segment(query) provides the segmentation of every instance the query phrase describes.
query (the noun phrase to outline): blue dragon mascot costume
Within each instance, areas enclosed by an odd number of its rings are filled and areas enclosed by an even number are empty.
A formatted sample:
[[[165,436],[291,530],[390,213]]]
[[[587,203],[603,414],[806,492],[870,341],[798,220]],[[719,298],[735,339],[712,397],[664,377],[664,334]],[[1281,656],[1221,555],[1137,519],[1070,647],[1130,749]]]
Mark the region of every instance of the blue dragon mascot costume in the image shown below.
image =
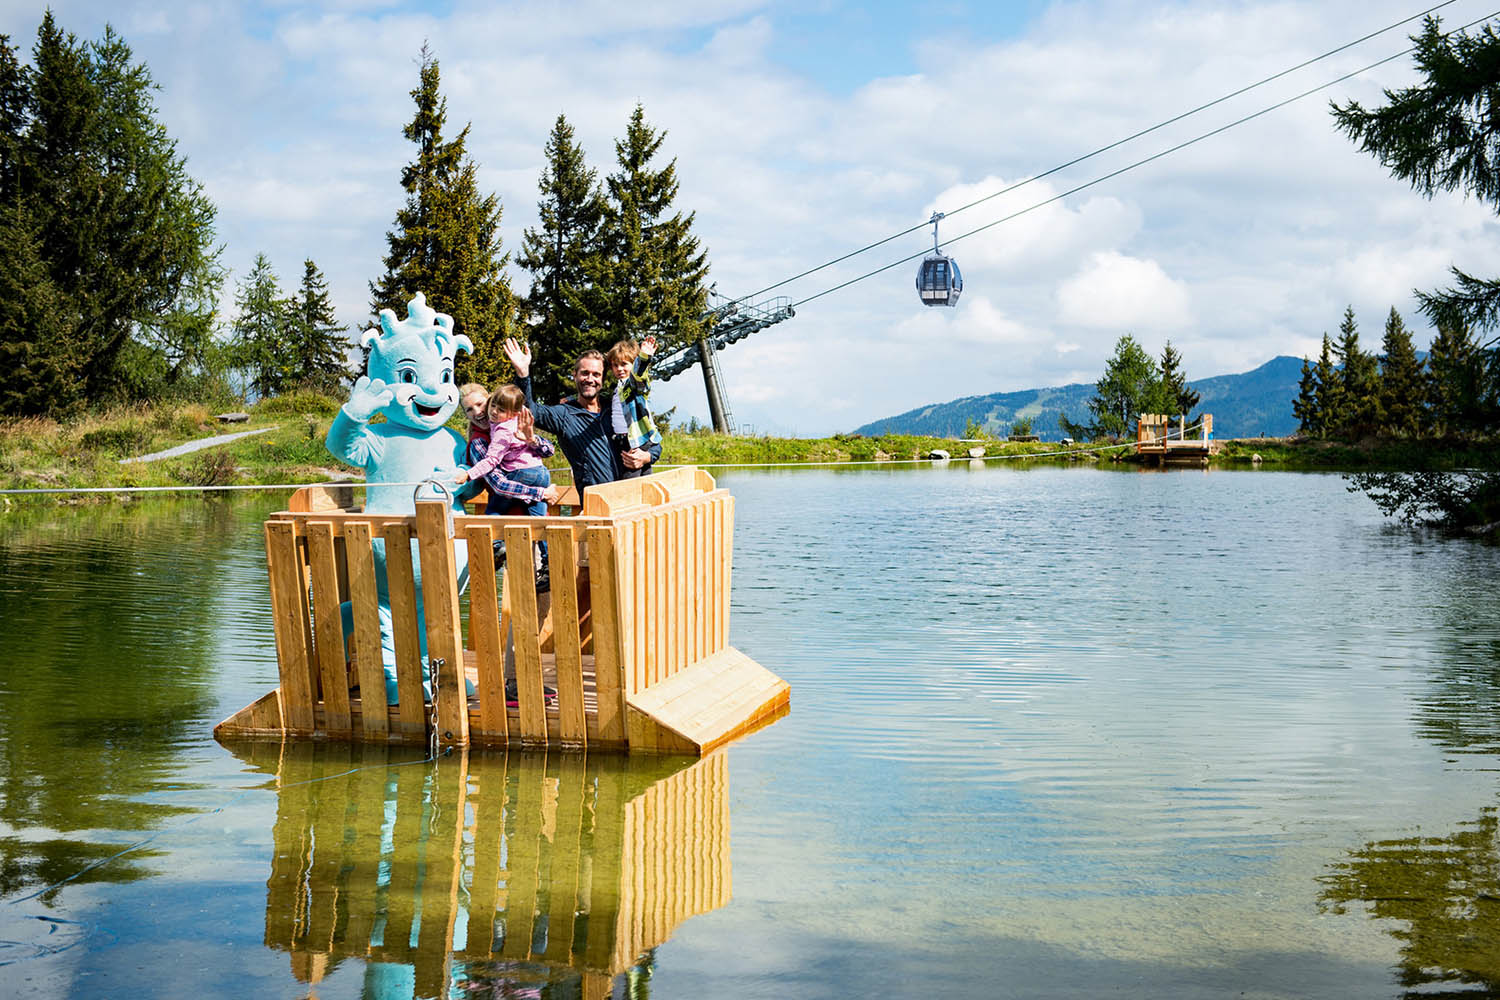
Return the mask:
[[[466,455],[465,439],[445,425],[460,400],[453,370],[457,351],[473,352],[469,339],[454,333],[452,317],[432,310],[420,291],[408,304],[407,319],[398,323],[392,309],[380,311],[380,328],[366,331],[360,343],[369,350],[365,374],[355,382],[348,401],[342,406],[327,434],[326,446],[334,456],[366,471],[366,512],[411,515],[415,513],[414,483],[432,479],[451,484]],[[384,539],[375,539],[374,548],[382,651],[388,704],[397,703],[395,658]],[[412,541],[418,622],[423,622],[420,560]],[[460,587],[467,584],[467,547],[454,547]],[[345,641],[353,631],[351,604],[342,607]],[[462,496],[477,486],[451,496],[454,510],[462,514]],[[425,666],[427,653],[425,627],[421,628],[419,644]],[[375,414],[385,415],[384,423],[370,423]],[[424,694],[431,697],[424,670]]]

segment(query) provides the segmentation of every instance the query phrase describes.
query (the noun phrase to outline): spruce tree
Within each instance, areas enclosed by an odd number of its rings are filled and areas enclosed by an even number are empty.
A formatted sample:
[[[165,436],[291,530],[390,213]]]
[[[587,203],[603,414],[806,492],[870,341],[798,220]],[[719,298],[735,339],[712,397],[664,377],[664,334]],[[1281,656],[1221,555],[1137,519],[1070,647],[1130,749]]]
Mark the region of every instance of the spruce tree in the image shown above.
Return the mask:
[[[395,217],[395,228],[387,233],[388,251],[384,259],[385,273],[370,285],[372,313],[389,308],[404,317],[408,301],[420,290],[431,307],[453,317],[456,331],[473,342],[473,354],[459,354],[455,375],[457,382],[473,381],[492,386],[510,377],[501,345],[514,332],[516,302],[503,271],[509,255],[501,252],[500,226],[502,209],[495,194],[479,195],[474,162],[465,155],[468,125],[451,141],[443,139],[447,100],[441,97],[439,63],[424,44],[417,88],[410,92],[417,108],[411,121],[403,128],[403,136],[417,146],[416,158],[402,170],[401,184],[407,199]]]
[[[594,171],[586,166],[584,153],[564,115],[558,115],[546,146],[547,161],[538,184],[541,195],[538,205],[540,229],[526,229],[518,265],[532,273],[532,284],[523,304],[528,336],[535,347],[531,375],[534,392],[539,399],[552,400],[572,390],[571,371],[576,357],[586,349],[604,347],[598,342],[607,324],[602,323],[608,268],[602,244],[606,204]]]
[[[1348,436],[1356,437],[1372,432],[1376,423],[1376,389],[1377,369],[1375,357],[1360,347],[1357,324],[1351,306],[1346,309],[1333,350],[1341,369],[1342,401],[1341,418],[1334,430]]]
[[[250,388],[259,399],[273,396],[287,389],[295,380],[295,358],[286,334],[293,321],[290,301],[283,297],[274,269],[264,254],[257,254],[249,274],[238,284],[236,298],[237,315],[232,327],[234,340],[232,352],[236,365],[247,373]]]
[[[1319,405],[1319,388],[1316,370],[1305,356],[1302,363],[1298,395],[1293,404],[1293,413],[1299,422],[1299,431],[1304,434],[1318,434],[1322,421]]]
[[[68,301],[78,356],[72,359],[87,399],[148,394],[207,351],[222,271],[212,237],[215,212],[155,116],[152,79],[145,65],[133,63],[129,47],[109,27],[100,41],[86,45],[60,29],[49,11],[38,30],[25,130],[15,162],[17,187],[27,206],[37,254],[58,294]]]
[[[353,377],[346,356],[351,343],[344,337],[345,329],[337,323],[325,277],[312,259],[304,260],[304,270],[301,285],[289,302],[289,328],[286,338],[291,354],[294,381],[322,391],[335,391]]]
[[[1201,394],[1187,386],[1184,372],[1181,369],[1181,356],[1168,340],[1165,344],[1160,362],[1162,387],[1165,399],[1171,403],[1171,414],[1188,417],[1201,400]]]
[[[607,178],[610,207],[607,225],[607,244],[612,263],[606,281],[608,337],[638,337],[655,332],[663,352],[697,341],[705,332],[707,255],[692,232],[694,213],[670,212],[679,189],[674,159],[659,170],[651,166],[667,134],[650,128],[639,103],[632,113],[624,138],[615,143],[618,170]]]
[[[1483,429],[1488,422],[1486,402],[1488,383],[1482,350],[1470,326],[1441,320],[1438,324],[1436,335],[1429,349],[1428,366],[1427,397],[1437,433],[1445,435],[1472,433]]]
[[[1387,319],[1382,344],[1382,360],[1378,381],[1376,415],[1381,433],[1401,437],[1417,437],[1425,431],[1426,425],[1424,402],[1425,379],[1409,333],[1396,309],[1392,307]]]
[[[1319,438],[1326,438],[1335,433],[1345,423],[1345,400],[1343,382],[1333,357],[1333,349],[1328,335],[1324,332],[1320,356],[1316,369],[1317,390],[1316,401],[1316,411],[1319,417],[1315,432]]]

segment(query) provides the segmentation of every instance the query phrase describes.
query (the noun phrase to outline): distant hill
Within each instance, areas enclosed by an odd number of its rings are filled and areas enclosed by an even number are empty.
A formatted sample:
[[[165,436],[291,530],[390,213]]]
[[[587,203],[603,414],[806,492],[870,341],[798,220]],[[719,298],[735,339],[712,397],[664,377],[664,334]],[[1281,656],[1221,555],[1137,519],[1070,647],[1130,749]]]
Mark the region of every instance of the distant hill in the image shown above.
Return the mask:
[[[1074,422],[1085,423],[1089,416],[1087,404],[1094,394],[1094,384],[1073,384],[1057,387],[966,397],[949,402],[932,404],[857,427],[853,433],[868,435],[897,433],[960,437],[971,419],[996,436],[1007,435],[1014,421],[1030,416],[1034,432],[1046,440],[1057,440],[1062,436],[1057,417],[1064,412]],[[1188,384],[1202,396],[1197,412],[1213,413],[1215,437],[1285,436],[1296,432],[1298,424],[1291,411],[1301,374],[1301,359],[1281,355],[1249,372],[1194,380]]]

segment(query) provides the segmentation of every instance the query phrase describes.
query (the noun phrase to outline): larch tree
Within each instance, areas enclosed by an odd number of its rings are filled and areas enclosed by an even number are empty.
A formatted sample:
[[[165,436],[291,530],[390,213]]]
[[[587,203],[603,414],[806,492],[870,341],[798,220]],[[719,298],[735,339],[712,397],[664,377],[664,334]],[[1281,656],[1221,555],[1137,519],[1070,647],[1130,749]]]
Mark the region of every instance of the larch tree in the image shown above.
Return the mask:
[[[531,375],[536,398],[552,401],[572,389],[571,369],[576,357],[586,349],[601,347],[599,340],[608,325],[602,318],[607,310],[606,285],[610,268],[602,246],[607,205],[594,171],[586,166],[585,154],[564,114],[557,116],[546,146],[546,163],[538,184],[541,195],[538,205],[539,228],[526,230],[517,263],[532,274],[531,286],[522,304],[527,333],[535,347]]]
[[[707,254],[692,231],[695,214],[672,211],[679,188],[674,159],[658,170],[652,164],[667,135],[646,123],[642,106],[636,105],[623,138],[615,142],[617,170],[606,179],[609,201],[605,240],[611,263],[606,277],[607,339],[655,334],[664,352],[699,339],[705,333],[708,269]]]
[[[1145,412],[1161,412],[1167,408],[1168,401],[1156,363],[1130,334],[1124,334],[1117,341],[1114,354],[1107,364],[1103,375],[1096,383],[1096,395],[1087,403],[1093,416],[1090,436],[1124,436],[1132,430],[1131,420]]]
[[[1397,310],[1392,306],[1386,322],[1381,351],[1381,361],[1376,398],[1376,412],[1377,422],[1382,433],[1400,437],[1417,437],[1424,433],[1428,422],[1424,405],[1425,381],[1421,363],[1417,357],[1410,334]]]
[[[502,250],[500,228],[502,209],[495,194],[479,195],[475,164],[465,153],[468,125],[451,141],[444,138],[447,100],[440,95],[440,64],[424,44],[418,86],[410,93],[416,106],[413,118],[403,129],[403,136],[417,146],[416,158],[402,170],[401,185],[407,199],[396,215],[394,228],[388,232],[383,276],[370,284],[372,314],[388,307],[404,318],[408,302],[421,291],[432,308],[452,316],[456,331],[472,341],[474,353],[459,355],[454,376],[459,383],[470,381],[491,385],[507,380],[510,370],[500,344],[515,331],[516,302],[503,270],[509,258]]]

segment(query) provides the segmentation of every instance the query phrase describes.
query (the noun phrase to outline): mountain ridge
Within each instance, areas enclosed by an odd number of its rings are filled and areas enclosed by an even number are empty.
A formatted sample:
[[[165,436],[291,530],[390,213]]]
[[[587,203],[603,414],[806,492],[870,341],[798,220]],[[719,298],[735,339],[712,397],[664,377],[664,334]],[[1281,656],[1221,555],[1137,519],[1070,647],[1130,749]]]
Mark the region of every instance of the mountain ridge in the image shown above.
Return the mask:
[[[1094,383],[1073,383],[1065,385],[962,397],[942,403],[933,403],[856,427],[853,433],[869,436],[892,433],[961,437],[970,421],[978,422],[988,433],[1005,437],[1016,420],[1031,416],[1033,432],[1045,440],[1057,440],[1063,435],[1057,421],[1061,413],[1076,423],[1088,420],[1087,402],[1095,395]],[[1214,376],[1187,382],[1202,397],[1195,413],[1213,413],[1215,437],[1288,436],[1299,428],[1291,406],[1298,393],[1302,359],[1289,356],[1278,356],[1247,372]]]

